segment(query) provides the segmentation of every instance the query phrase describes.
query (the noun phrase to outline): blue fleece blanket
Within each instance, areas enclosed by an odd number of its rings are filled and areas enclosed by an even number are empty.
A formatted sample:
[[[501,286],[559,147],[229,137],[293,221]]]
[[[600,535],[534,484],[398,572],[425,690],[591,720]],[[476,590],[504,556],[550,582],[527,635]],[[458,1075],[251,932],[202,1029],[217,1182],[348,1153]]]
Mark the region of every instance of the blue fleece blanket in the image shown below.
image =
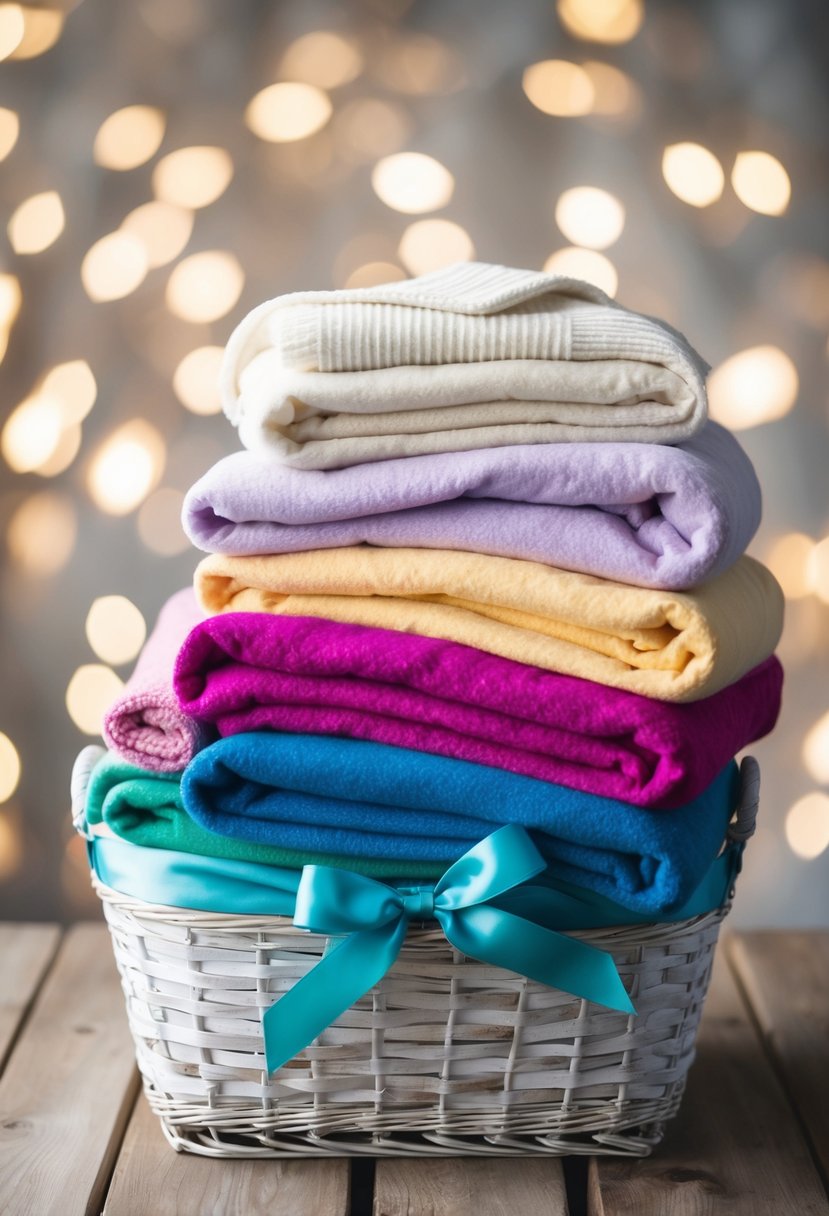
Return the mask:
[[[300,851],[393,859],[404,873],[408,862],[435,862],[435,875],[495,828],[510,821],[528,828],[549,864],[552,877],[590,888],[636,911],[657,913],[671,910],[689,897],[718,852],[738,798],[737,766],[731,763],[697,799],[675,810],[652,811],[471,762],[347,738],[265,732],[234,735],[216,742],[197,754],[183,774],[181,788],[184,807],[196,822],[211,832]]]

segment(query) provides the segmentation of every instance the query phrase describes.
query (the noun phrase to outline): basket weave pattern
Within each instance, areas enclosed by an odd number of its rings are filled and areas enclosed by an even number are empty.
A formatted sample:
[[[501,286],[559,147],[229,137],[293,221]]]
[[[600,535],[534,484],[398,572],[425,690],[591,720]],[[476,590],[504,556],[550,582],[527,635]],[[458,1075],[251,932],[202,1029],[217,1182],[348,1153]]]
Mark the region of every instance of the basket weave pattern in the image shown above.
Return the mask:
[[[611,952],[639,1013],[616,1013],[457,953],[435,927],[411,926],[399,958],[381,983],[333,1024],[298,1057],[269,1078],[264,1070],[261,1012],[317,963],[329,940],[294,928],[289,917],[254,918],[153,907],[98,884],[127,1000],[128,1017],[147,1094],[174,1146],[213,1155],[525,1153],[600,1153],[646,1155],[661,1138],[661,1124],[676,1112],[689,1066],[720,927],[728,906],[688,921],[585,931],[573,935]]]

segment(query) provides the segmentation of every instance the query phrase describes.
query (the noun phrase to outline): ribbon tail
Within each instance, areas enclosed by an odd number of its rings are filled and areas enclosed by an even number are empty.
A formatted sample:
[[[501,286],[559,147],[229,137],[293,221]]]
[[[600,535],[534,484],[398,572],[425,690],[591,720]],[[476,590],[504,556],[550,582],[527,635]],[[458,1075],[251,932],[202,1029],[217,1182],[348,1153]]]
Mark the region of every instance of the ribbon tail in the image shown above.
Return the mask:
[[[559,933],[490,905],[477,905],[450,913],[436,912],[448,940],[464,954],[524,975],[531,979],[611,1009],[631,1014],[636,1012],[610,954],[575,938]]]
[[[319,963],[266,1011],[262,1019],[267,1072],[272,1073],[298,1054],[381,979],[396,959],[406,934],[406,921],[402,916],[376,928],[355,932],[346,937],[321,959]]]

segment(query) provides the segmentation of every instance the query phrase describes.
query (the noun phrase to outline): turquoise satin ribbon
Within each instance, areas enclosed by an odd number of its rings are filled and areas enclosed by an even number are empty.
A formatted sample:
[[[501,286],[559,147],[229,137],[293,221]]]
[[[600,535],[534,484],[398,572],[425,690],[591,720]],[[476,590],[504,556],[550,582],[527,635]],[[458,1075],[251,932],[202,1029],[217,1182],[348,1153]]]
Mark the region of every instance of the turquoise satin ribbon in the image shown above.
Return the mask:
[[[491,834],[453,864],[435,886],[392,886],[352,872],[324,866],[306,866],[302,871],[139,847],[115,838],[97,837],[89,842],[90,862],[102,883],[148,902],[239,915],[293,915],[295,926],[342,940],[262,1016],[268,1072],[272,1072],[301,1051],[384,976],[400,952],[409,922],[436,918],[449,942],[464,954],[616,1010],[635,1013],[610,954],[559,931],[653,922],[657,917],[634,912],[594,892],[550,879],[543,859],[524,829],[511,824]],[[688,902],[658,920],[682,920],[714,910],[728,898],[740,866],[742,846],[732,844],[717,858]]]

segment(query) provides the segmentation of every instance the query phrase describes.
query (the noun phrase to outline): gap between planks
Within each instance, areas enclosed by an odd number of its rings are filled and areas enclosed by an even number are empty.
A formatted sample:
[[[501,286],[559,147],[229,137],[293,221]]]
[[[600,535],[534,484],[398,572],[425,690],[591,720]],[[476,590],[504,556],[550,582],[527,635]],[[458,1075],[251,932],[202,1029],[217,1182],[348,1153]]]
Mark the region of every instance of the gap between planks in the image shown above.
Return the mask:
[[[97,1216],[137,1089],[137,1075],[120,986],[105,925],[80,923],[66,934],[20,1034],[0,1082],[0,1211],[11,1216],[59,1212],[63,1216]]]
[[[256,1213],[266,1213],[270,1216],[347,1216],[349,1205],[349,1162],[344,1159],[226,1159],[174,1152],[164,1137],[158,1120],[141,1094],[136,1103],[114,1171],[103,1216],[205,1216],[206,1212],[229,1216],[252,1216]]]
[[[665,1140],[652,1157],[638,1162],[594,1158],[590,1165],[588,1216],[759,1216],[829,1216],[829,1202],[789,1104],[770,1065],[723,952],[719,950],[698,1041],[698,1055],[689,1075],[688,1087],[678,1116],[669,1123]]]
[[[383,1158],[376,1163],[373,1216],[509,1216],[567,1216],[568,1212],[562,1163],[555,1157],[535,1158],[458,1157],[454,1158],[405,1159]]]
[[[829,1187],[829,934],[822,931],[750,931],[731,936],[727,943],[728,957],[749,1003],[774,1066],[796,1112],[825,1185]]]

